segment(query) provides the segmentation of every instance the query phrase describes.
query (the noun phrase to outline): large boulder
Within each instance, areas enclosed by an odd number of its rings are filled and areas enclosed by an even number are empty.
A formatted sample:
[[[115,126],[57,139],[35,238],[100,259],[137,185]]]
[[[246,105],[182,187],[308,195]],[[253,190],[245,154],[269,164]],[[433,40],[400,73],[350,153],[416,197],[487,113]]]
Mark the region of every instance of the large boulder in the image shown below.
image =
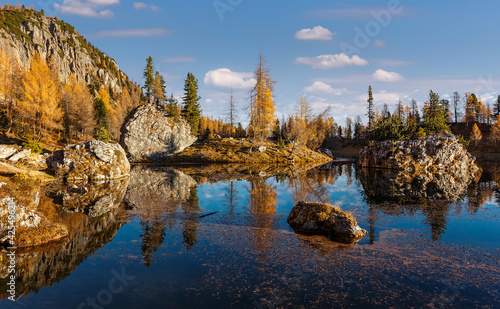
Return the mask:
[[[173,117],[168,117],[168,113],[162,108],[154,104],[146,104],[133,111],[122,128],[121,144],[126,151],[130,160],[134,162],[143,161],[154,161],[159,160],[169,155],[181,152],[195,142],[197,138],[191,134],[191,130],[190,126],[185,120],[181,119],[175,121]]]
[[[479,169],[475,162],[475,158],[470,155],[459,141],[457,137],[449,133],[437,135],[430,135],[422,139],[410,139],[399,141],[389,141],[377,142],[363,148],[360,153],[358,164],[364,167],[375,167],[402,170],[413,173],[421,171],[428,172],[436,172],[447,171],[453,173],[461,173],[469,171],[476,171]]]
[[[96,140],[76,145],[68,145],[61,151],[57,151],[54,156],[48,158],[50,168],[55,172],[56,176],[65,178],[69,182],[87,182],[120,179],[129,176],[130,172],[130,164],[122,147],[118,144],[111,144]]]
[[[329,236],[333,240],[344,243],[356,243],[367,234],[367,231],[359,227],[353,216],[348,212],[343,211],[336,206],[324,203],[311,203],[301,201],[294,206],[287,219],[290,226],[297,232],[307,234],[313,234]]]

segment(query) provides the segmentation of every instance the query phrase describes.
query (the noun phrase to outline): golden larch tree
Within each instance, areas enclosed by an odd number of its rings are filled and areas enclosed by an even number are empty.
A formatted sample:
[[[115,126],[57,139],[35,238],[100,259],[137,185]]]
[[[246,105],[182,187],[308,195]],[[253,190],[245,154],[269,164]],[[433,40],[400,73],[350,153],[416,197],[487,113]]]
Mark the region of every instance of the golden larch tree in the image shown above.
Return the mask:
[[[39,54],[36,51],[32,59],[29,70],[27,71],[23,80],[23,99],[20,103],[23,109],[26,113],[27,119],[32,129],[34,139],[39,140],[43,137],[48,140],[52,139],[54,133],[61,128],[63,112],[59,105],[59,82],[53,78],[54,74],[50,70],[44,59],[41,59]]]
[[[500,118],[499,116],[495,124],[491,127],[489,139],[495,143],[496,144],[500,139]]]
[[[479,142],[482,138],[482,134],[480,130],[477,125],[478,124],[474,124],[470,137],[470,140],[473,141],[477,147],[478,140]]]
[[[275,109],[273,97],[274,83],[270,77],[269,71],[266,67],[264,57],[260,55],[259,65],[254,74],[256,80],[256,84],[251,93],[250,120],[250,130],[253,134],[254,139],[259,140],[263,140],[268,138],[275,121]]]
[[[85,85],[79,82],[74,74],[72,74],[62,89],[61,101],[64,112],[64,126],[67,136],[70,141],[73,137],[84,136],[88,138],[89,133],[91,133],[95,126],[95,123],[93,113],[93,103],[90,94]]]

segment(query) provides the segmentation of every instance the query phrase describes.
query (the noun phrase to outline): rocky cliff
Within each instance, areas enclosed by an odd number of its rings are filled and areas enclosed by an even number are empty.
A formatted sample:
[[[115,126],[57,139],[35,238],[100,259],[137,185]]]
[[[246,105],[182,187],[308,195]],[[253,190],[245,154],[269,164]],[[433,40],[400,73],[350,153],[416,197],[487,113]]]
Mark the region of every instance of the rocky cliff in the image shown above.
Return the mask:
[[[439,172],[446,171],[452,174],[460,174],[478,170],[475,160],[464,148],[455,135],[447,133],[448,134],[432,135],[422,139],[416,139],[397,141],[387,141],[375,143],[362,149],[360,153],[358,164],[363,167],[375,167],[402,170],[413,173],[421,171],[430,172]]]
[[[174,118],[168,116],[167,112],[160,107],[154,104],[146,104],[133,111],[122,128],[121,144],[126,151],[130,160],[134,162],[147,160],[157,161],[169,155],[181,152],[195,142],[197,138],[191,134],[191,130],[190,126],[185,120],[181,119],[175,121]]]
[[[65,82],[71,74],[75,74],[79,81],[84,81],[90,85],[104,85],[116,93],[120,93],[124,87],[132,87],[129,79],[119,68],[116,62],[110,57],[93,46],[70,25],[56,18],[48,17],[42,13],[31,9],[0,9],[0,48],[16,60],[21,67],[28,67],[35,51],[58,71],[61,80]]]

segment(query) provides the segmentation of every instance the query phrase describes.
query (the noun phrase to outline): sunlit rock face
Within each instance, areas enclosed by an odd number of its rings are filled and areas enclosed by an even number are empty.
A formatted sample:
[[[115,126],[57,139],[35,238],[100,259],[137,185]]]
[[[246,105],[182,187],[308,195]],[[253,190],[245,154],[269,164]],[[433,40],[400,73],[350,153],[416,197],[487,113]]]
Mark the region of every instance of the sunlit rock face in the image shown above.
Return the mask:
[[[130,172],[130,164],[122,147],[118,144],[111,144],[96,140],[76,145],[68,145],[61,151],[56,152],[56,154],[48,159],[50,168],[55,172],[56,176],[62,177],[69,182],[90,182],[107,180],[120,179],[128,176]]]
[[[459,173],[445,172],[437,173],[425,172],[409,173],[405,171],[388,170],[380,169],[376,170],[372,169],[360,168],[358,172],[360,181],[366,194],[376,199],[396,199],[400,201],[426,199],[426,200],[457,201],[463,196],[468,185],[480,175],[481,171]]]
[[[350,213],[342,211],[338,207],[323,203],[309,203],[301,201],[294,206],[287,219],[288,224],[297,232],[308,234],[328,235],[332,239],[344,243],[356,243],[367,234],[367,231],[359,227],[356,221]]]
[[[121,144],[127,152],[130,160],[134,162],[143,161],[154,161],[159,160],[169,155],[181,152],[196,141],[196,137],[192,135],[190,126],[183,118],[176,121],[171,117],[169,117],[166,111],[160,107],[154,104],[147,104],[137,108],[129,117],[129,118],[122,128]]]
[[[193,178],[177,170],[168,168],[158,168],[150,166],[134,166],[131,171],[131,175],[125,200],[129,209],[137,211],[139,216],[147,216],[155,212],[162,212],[167,208],[171,206],[175,207],[172,203],[187,201],[190,197],[192,193],[192,189],[196,187],[197,183]]]
[[[430,135],[423,139],[414,139],[398,141],[387,141],[375,143],[362,149],[360,153],[358,164],[363,167],[375,167],[402,170],[413,173],[421,171],[428,172],[440,172],[445,171],[458,177],[464,177],[470,171],[475,171],[479,169],[475,162],[475,158],[470,155],[459,141],[457,137],[452,134],[447,133],[439,135]]]
[[[92,183],[79,187],[72,185],[65,190],[58,193],[63,196],[63,209],[67,212],[81,213],[91,217],[98,217],[120,206],[125,194],[129,180],[128,178],[118,180]]]

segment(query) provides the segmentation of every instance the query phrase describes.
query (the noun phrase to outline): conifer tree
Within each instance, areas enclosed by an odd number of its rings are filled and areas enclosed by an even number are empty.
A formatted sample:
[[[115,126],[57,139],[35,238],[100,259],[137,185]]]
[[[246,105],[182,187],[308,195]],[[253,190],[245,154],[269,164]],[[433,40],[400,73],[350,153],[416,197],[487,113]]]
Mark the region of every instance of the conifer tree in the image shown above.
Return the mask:
[[[476,146],[477,146],[478,140],[479,142],[482,138],[482,134],[476,123],[475,123],[472,129],[472,131],[470,137],[471,141],[474,141]]]
[[[496,144],[500,139],[500,116],[492,127],[491,127],[489,139],[492,141]]]
[[[144,79],[145,79],[143,88],[145,91],[145,95],[148,102],[151,103],[153,94],[155,78],[154,75],[153,59],[150,55],[146,60],[147,60],[147,62],[145,70],[144,69],[143,75]]]
[[[35,52],[28,71],[23,81],[24,95],[24,99],[21,103],[28,116],[29,124],[31,125],[34,138],[39,140],[43,137],[50,138],[56,129],[62,129],[62,123],[63,113],[59,105],[59,86],[57,81],[52,78],[53,74],[44,60],[40,58],[39,52]]]
[[[153,92],[154,100],[157,105],[163,105],[166,99],[166,90],[165,81],[162,75],[157,71],[156,71],[154,79]]]
[[[199,127],[201,111],[199,101],[201,99],[198,95],[198,81],[192,73],[188,73],[185,82],[184,91],[185,91],[183,99],[184,101],[184,105],[182,113],[183,118],[189,123],[191,127],[191,131],[194,135],[198,135],[199,131]]]
[[[371,130],[375,121],[375,116],[373,99],[372,88],[373,87],[369,86],[368,93],[368,98],[367,103],[368,101],[368,108],[367,106],[368,112],[367,114],[368,118],[368,129]]]
[[[273,97],[274,83],[271,79],[270,75],[265,63],[264,57],[261,54],[258,66],[254,73],[255,78],[257,82],[251,93],[250,120],[250,130],[252,133],[255,140],[262,140],[268,138],[275,119],[275,110]]]

